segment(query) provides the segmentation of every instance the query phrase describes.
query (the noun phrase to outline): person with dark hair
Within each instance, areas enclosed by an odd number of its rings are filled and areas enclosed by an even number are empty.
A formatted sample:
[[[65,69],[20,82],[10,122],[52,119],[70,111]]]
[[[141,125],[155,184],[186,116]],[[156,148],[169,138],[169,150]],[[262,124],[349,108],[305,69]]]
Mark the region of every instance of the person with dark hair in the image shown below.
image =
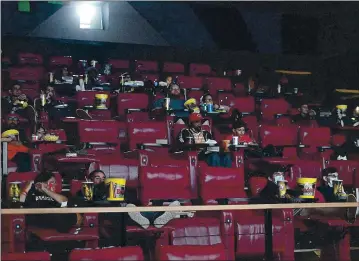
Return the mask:
[[[29,104],[32,104],[31,100],[22,92],[22,88],[19,82],[13,81],[10,88],[9,89],[9,96],[6,96],[2,98],[2,102],[1,106],[2,110],[2,115],[5,115],[11,113],[16,113],[22,116],[22,117],[29,118],[29,114],[27,109]]]
[[[102,170],[96,169],[89,174],[89,179],[94,183],[93,200],[96,201],[106,201],[107,199],[107,193],[106,186],[104,182],[106,178],[106,176],[104,172]],[[82,191],[78,191],[78,196],[83,197]]]
[[[307,103],[303,103],[300,107],[299,112],[300,113],[292,117],[292,122],[297,124],[307,126],[305,125],[310,125],[310,120],[312,119],[316,116],[316,112],[314,110],[310,110]]]
[[[67,197],[56,192],[57,183],[53,173],[45,171],[37,175],[35,179],[27,184],[20,194],[20,200],[26,208],[43,208],[66,207],[68,202]],[[81,225],[81,216],[76,214],[65,214],[67,215],[49,214],[44,215],[41,214],[37,215],[28,215],[26,218],[27,225],[39,227],[56,229],[59,233],[67,233],[74,225]]]
[[[168,98],[170,99],[169,108],[174,110],[179,111],[184,110],[184,101],[185,100],[181,99],[181,93],[179,85],[174,83],[170,83],[168,89]],[[152,106],[153,109],[160,109],[165,108],[165,98],[162,98],[155,101]]]
[[[209,93],[205,93],[201,98],[200,105],[202,110],[207,110],[203,108],[209,104],[212,104],[213,106],[213,110],[216,111],[220,111],[229,112],[230,108],[229,106],[215,104],[213,100],[213,98],[211,94]]]
[[[72,83],[73,79],[73,78],[70,74],[67,66],[63,66],[59,68],[55,71],[54,78],[54,82],[55,84],[68,83]]]

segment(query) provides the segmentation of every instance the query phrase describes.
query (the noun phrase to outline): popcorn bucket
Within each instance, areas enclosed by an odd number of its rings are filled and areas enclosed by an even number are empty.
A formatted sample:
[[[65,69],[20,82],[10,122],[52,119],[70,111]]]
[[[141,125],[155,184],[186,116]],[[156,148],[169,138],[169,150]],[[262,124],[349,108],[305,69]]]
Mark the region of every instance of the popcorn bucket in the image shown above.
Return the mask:
[[[307,199],[313,199],[315,198],[315,194],[317,178],[298,178],[297,181],[297,185],[301,193],[302,194],[298,197],[300,198]]]
[[[95,94],[95,101],[96,109],[107,109],[106,103],[107,101],[108,95],[106,94]]]
[[[125,187],[126,183],[126,179],[120,178],[107,178],[105,181],[105,183],[108,187],[108,195],[107,200],[110,201],[124,201]]]

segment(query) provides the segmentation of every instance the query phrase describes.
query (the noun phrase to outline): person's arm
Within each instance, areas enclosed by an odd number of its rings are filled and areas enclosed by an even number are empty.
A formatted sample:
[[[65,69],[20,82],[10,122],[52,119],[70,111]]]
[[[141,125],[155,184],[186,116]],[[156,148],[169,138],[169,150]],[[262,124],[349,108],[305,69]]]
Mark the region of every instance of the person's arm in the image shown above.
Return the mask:
[[[35,181],[31,181],[27,183],[27,184],[20,194],[20,202],[24,203],[26,200],[27,195],[31,188],[34,182]]]
[[[60,194],[59,194],[47,189],[48,188],[43,187],[42,190],[45,194],[52,198],[60,204],[62,205],[68,201],[67,197]]]

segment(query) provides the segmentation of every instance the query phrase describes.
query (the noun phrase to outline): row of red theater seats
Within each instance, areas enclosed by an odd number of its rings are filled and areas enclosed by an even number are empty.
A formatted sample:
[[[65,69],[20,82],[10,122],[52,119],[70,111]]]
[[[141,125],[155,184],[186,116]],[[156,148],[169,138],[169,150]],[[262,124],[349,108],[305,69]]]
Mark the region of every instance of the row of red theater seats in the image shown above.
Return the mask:
[[[226,255],[224,246],[221,244],[210,246],[161,246],[157,247],[155,260],[161,261],[178,260],[226,260]],[[69,255],[69,261],[81,261],[85,260],[98,261],[116,261],[120,260],[145,261],[142,249],[139,247],[135,246],[133,247],[123,247],[121,248],[113,247],[98,249],[76,249],[71,251]],[[2,261],[51,261],[51,255],[47,252],[28,252],[26,253],[2,253]]]
[[[160,72],[160,63],[156,61],[136,60],[132,63],[128,60],[114,59],[108,59],[106,63],[111,65],[113,70],[124,70],[128,71],[131,67],[135,68],[135,72],[147,72],[156,73]],[[44,60],[42,55],[29,53],[19,53],[17,59],[18,59],[17,63],[20,65],[37,65],[39,66],[44,64]],[[210,66],[206,64],[192,63],[189,66],[189,76],[206,75],[215,75]],[[162,67],[162,72],[166,73],[185,74],[185,68],[184,64],[176,62],[163,62]],[[63,65],[70,67],[73,65],[73,60],[71,56],[53,56],[49,58],[48,64],[50,68]],[[1,62],[11,65],[12,63],[10,57],[3,57]],[[83,64],[83,59],[77,62],[77,68],[82,68]],[[99,68],[101,67],[97,62],[96,67]]]
[[[197,212],[193,219],[181,219],[171,222],[167,227],[170,231],[171,239],[169,243],[166,235],[157,243],[162,244],[185,245],[189,244],[208,245],[223,243],[226,247],[227,260],[233,260],[233,253],[238,257],[260,256],[264,254],[265,239],[264,218],[262,211],[236,211],[231,213],[225,212],[221,213],[219,217],[214,218],[214,213]],[[147,204],[149,199],[169,199],[173,198],[192,199],[188,169],[184,167],[173,168],[165,167],[142,167],[140,178],[142,184],[139,190],[142,203]],[[243,169],[225,169],[201,166],[199,181],[200,185],[199,193],[205,204],[216,204],[217,199],[228,199],[228,204],[245,204],[245,202],[236,200],[246,198],[243,185]],[[274,252],[279,255],[293,258],[294,252],[294,228],[302,229],[308,227],[300,220],[294,220],[289,211],[273,211],[273,240]],[[290,174],[294,177],[289,182],[291,187],[296,176],[319,177],[323,168],[320,162],[300,161],[292,161],[277,159],[283,164],[294,163]],[[356,170],[358,169],[358,162],[340,161],[332,161],[327,166],[337,167],[345,186],[359,187]],[[17,252],[23,248],[19,247],[20,242],[13,242],[20,239],[19,227],[24,232],[23,218],[18,216],[12,221],[13,226],[8,226],[9,230],[15,229],[14,233],[10,232],[7,234],[15,238],[9,240],[9,245],[16,244],[8,249]],[[42,239],[46,241],[56,236],[57,240],[76,240],[76,235],[59,235],[54,231],[43,231],[30,229],[31,232],[36,234]],[[255,196],[266,185],[267,179],[252,177],[250,181],[249,189],[251,194]],[[97,232],[91,226],[80,235],[84,241],[95,241],[94,237]],[[18,173],[9,175],[9,181],[22,179],[14,175],[21,175],[31,179],[31,175]],[[140,228],[126,227],[127,233],[138,233]],[[96,217],[89,214],[90,223],[94,224],[98,222]],[[342,253],[350,250],[341,248]],[[86,247],[95,247],[95,243]],[[337,224],[332,222],[330,226]],[[290,258],[285,260],[295,260]]]

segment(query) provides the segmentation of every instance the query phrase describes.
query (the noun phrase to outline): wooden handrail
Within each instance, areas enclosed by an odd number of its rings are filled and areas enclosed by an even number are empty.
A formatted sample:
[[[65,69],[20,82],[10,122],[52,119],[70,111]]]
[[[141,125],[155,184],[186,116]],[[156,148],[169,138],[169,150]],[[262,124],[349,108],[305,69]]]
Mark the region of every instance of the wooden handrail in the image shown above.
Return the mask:
[[[76,208],[36,208],[28,209],[24,208],[14,209],[2,209],[1,214],[4,215],[39,214],[58,214],[81,213],[116,213],[139,212],[146,212],[185,211],[225,211],[244,210],[279,209],[309,208],[343,208],[341,207],[352,208],[359,207],[359,203],[355,202],[348,203],[339,202],[335,203],[307,203],[273,204],[259,204],[237,205],[212,205],[190,206],[157,206],[135,207],[98,207]]]

